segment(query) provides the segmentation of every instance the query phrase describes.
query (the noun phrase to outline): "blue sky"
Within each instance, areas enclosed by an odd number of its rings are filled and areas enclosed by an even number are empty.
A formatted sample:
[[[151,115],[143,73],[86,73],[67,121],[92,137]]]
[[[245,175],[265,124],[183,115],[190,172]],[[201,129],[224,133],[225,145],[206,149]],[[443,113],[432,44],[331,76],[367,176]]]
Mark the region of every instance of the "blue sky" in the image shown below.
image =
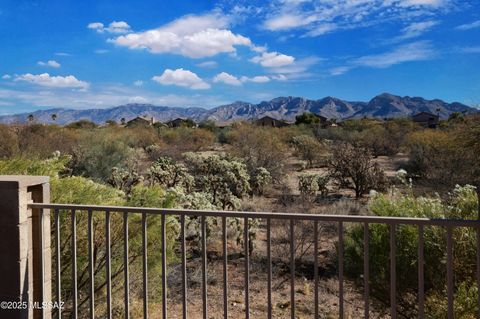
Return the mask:
[[[112,0],[82,1],[48,0],[41,1],[1,0],[0,5],[0,114],[23,112],[44,108],[63,107],[80,109],[109,107],[127,103],[150,103],[158,105],[212,107],[236,101],[258,102],[280,96],[301,96],[314,99],[330,96],[351,100],[368,100],[381,92],[462,102],[471,105],[480,103],[480,3],[475,0],[281,0],[259,1],[117,1]]]

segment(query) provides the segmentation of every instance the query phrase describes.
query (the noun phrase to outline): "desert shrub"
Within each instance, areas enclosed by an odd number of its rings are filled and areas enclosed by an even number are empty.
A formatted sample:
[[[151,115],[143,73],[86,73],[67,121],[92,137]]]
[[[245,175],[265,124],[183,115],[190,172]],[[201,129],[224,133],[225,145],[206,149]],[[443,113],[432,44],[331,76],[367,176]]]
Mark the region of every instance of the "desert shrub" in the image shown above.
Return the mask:
[[[145,148],[145,152],[150,160],[152,161],[156,161],[159,158],[165,155],[165,150],[166,146],[163,141],[158,142],[158,143],[150,145]]]
[[[266,187],[269,185],[272,179],[270,172],[266,169],[262,167],[258,167],[253,173],[251,177],[250,175],[250,184],[253,194],[258,195],[263,195]]]
[[[26,156],[33,156],[43,158],[49,157],[54,151],[59,151],[63,154],[71,154],[73,150],[78,143],[79,139],[79,135],[73,131],[54,125],[46,125],[34,124],[30,125],[24,126],[18,131],[18,138],[19,148],[22,154]]]
[[[67,125],[66,124],[66,128],[73,129],[92,129],[97,128],[97,124],[94,123],[94,122],[86,120],[78,120],[80,121],[73,122]]]
[[[231,153],[236,156],[244,159],[249,172],[254,172],[257,168],[262,167],[268,170],[272,177],[274,182],[280,181],[283,176],[285,163],[287,158],[287,146],[281,140],[274,130],[270,128],[261,128],[245,124],[241,124],[232,129],[229,137],[232,147]]]
[[[309,112],[306,112],[302,114],[295,117],[295,123],[296,125],[303,124],[309,125],[313,124],[317,124],[321,122],[320,117],[313,113]]]
[[[19,153],[18,139],[13,129],[9,126],[0,124],[0,158],[7,158],[12,157]]]
[[[128,146],[125,142],[116,139],[114,135],[107,135],[91,133],[86,136],[79,146],[74,150],[72,160],[69,165],[74,175],[89,177],[101,181],[107,181],[111,174],[112,169],[115,167],[123,169],[132,169],[136,164],[137,155],[134,150]]]
[[[456,172],[463,164],[457,153],[457,144],[454,135],[444,131],[434,130],[426,130],[413,133],[410,135],[409,140],[410,155],[408,165],[408,170],[413,173],[427,179],[441,182],[450,180]]]
[[[380,216],[386,216],[419,217],[432,219],[447,218],[475,219],[478,205],[474,187],[468,185],[463,187],[457,186],[449,195],[447,200],[443,201],[438,197],[416,197],[409,191],[405,195],[394,189],[389,194],[376,194],[371,200],[369,207],[371,213]],[[441,227],[424,227],[425,273],[425,288],[427,299],[427,306],[432,312],[440,314],[434,318],[446,318],[445,298],[446,279],[446,230]],[[475,317],[476,309],[470,298],[476,293],[471,286],[475,279],[476,241],[476,231],[471,228],[455,228],[452,233],[455,249],[453,265],[455,274],[456,296],[455,301],[456,317],[468,313],[464,318]],[[418,229],[414,226],[402,225],[396,227],[396,259],[397,279],[397,296],[403,315],[407,317],[415,317],[415,311],[416,299],[411,297],[416,291],[418,285],[416,272],[418,265]],[[372,295],[388,305],[389,297],[389,228],[385,225],[371,224],[369,228],[370,244],[370,272],[375,274],[371,279]],[[349,229],[345,241],[345,260],[348,273],[355,278],[363,273],[363,227],[359,225]]]
[[[350,188],[355,191],[355,198],[359,198],[372,189],[380,190],[384,188],[386,184],[386,179],[384,174],[380,167],[373,160],[369,150],[359,146],[346,143],[341,143],[333,148],[333,153],[329,162],[329,168],[332,178],[335,179],[340,186]]]
[[[293,138],[292,143],[297,153],[303,160],[307,161],[309,167],[313,167],[313,165],[321,156],[325,154],[325,149],[323,146],[316,138],[309,135],[301,135]]]
[[[166,188],[177,187],[182,187],[188,190],[192,187],[193,183],[193,178],[188,172],[187,168],[183,164],[175,162],[174,160],[168,157],[160,157],[150,168],[148,172],[148,176],[151,184],[153,185],[158,184]]]
[[[62,156],[57,152],[47,159],[27,158],[18,157],[4,160],[0,160],[0,174],[7,175],[40,175],[44,176],[57,177],[66,170],[65,168],[71,157],[67,156]]]
[[[216,138],[214,134],[208,130],[199,128],[180,127],[175,129],[163,128],[159,133],[163,141],[169,146],[168,155],[176,157],[180,157],[181,154],[188,151],[198,151],[206,149],[214,144]]]

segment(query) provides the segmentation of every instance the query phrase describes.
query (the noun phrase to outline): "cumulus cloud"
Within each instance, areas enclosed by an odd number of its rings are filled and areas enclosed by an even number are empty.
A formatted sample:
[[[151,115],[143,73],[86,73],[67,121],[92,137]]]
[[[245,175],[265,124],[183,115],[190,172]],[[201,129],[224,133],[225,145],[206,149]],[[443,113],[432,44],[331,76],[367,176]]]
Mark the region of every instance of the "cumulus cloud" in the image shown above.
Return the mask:
[[[86,89],[89,87],[89,83],[84,81],[78,80],[75,76],[71,75],[65,76],[51,76],[47,73],[40,74],[36,75],[29,73],[26,74],[15,76],[15,81],[23,81],[35,84],[41,86],[53,88],[65,88]]]
[[[152,77],[152,80],[163,85],[174,85],[188,88],[196,90],[209,89],[210,85],[203,80],[196,74],[188,70],[185,70],[182,68],[174,70],[168,69],[164,71],[162,75]]]
[[[230,22],[227,17],[216,13],[203,15],[191,15],[180,18],[168,24],[156,29],[120,36],[109,41],[119,46],[123,46],[133,49],[145,49],[152,53],[170,53],[177,54],[192,58],[197,58],[210,57],[222,53],[236,53],[236,46],[251,46],[252,44],[249,38],[234,33],[227,29]]]
[[[43,61],[38,61],[37,64],[41,66],[45,66],[55,68],[60,68],[61,66],[61,64],[54,60],[50,60],[45,62]]]
[[[457,26],[455,29],[464,31],[476,28],[480,28],[480,20],[478,20],[471,23],[465,24],[464,24]]]
[[[277,67],[281,67],[292,64],[296,61],[294,57],[283,54],[281,54],[277,52],[263,52],[262,55],[254,57],[250,61],[257,63],[265,67],[270,67],[268,68]]]
[[[143,81],[139,80],[137,80],[133,82],[134,85],[138,87],[142,86],[143,85]]]
[[[11,75],[8,74],[4,74],[2,77],[2,79],[6,80],[11,79]]]
[[[213,78],[213,82],[217,83],[219,82],[224,83],[229,85],[238,86],[242,84],[242,82],[236,77],[232,75],[225,72],[222,72],[218,74]]]
[[[87,24],[87,28],[94,30],[95,30],[100,33],[104,33],[104,32],[116,34],[120,34],[127,33],[131,32],[131,27],[124,21],[112,21],[106,28],[103,23],[99,22],[94,22]]]

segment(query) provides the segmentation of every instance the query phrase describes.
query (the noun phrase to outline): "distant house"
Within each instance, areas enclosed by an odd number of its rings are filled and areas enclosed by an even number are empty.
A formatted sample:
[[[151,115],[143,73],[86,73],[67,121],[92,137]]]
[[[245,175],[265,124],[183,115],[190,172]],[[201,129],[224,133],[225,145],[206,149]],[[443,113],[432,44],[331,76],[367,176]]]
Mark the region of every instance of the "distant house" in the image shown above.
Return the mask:
[[[165,123],[168,127],[174,128],[179,127],[196,127],[196,123],[193,120],[189,119],[177,118],[176,119],[169,121]]]
[[[426,128],[435,128],[438,126],[439,120],[439,116],[428,112],[421,112],[412,116],[412,119],[414,122],[419,124]]]
[[[150,118],[146,116],[139,116],[131,120],[126,123],[126,127],[143,126],[150,126],[156,123],[154,117],[150,117]]]
[[[268,127],[283,127],[291,125],[288,122],[281,120],[276,119],[269,116],[265,116],[255,121],[254,123],[259,126]]]

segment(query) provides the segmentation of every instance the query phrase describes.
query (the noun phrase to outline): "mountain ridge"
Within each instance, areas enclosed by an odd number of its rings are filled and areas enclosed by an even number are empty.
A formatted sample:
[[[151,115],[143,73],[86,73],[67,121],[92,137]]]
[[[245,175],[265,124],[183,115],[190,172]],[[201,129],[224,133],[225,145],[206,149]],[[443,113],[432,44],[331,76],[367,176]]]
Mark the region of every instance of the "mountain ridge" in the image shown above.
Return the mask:
[[[293,121],[297,115],[307,112],[312,112],[330,118],[341,120],[366,117],[377,118],[386,118],[407,117],[423,111],[438,114],[443,118],[447,118],[452,112],[465,112],[469,113],[478,112],[477,109],[458,102],[447,103],[439,99],[428,100],[421,97],[399,96],[388,93],[383,93],[374,97],[369,102],[355,101],[349,101],[330,96],[315,100],[292,96],[275,98],[269,101],[263,101],[257,104],[239,101],[209,109],[198,107],[180,107],[158,106],[146,104],[131,103],[110,108],[100,109],[96,108],[79,110],[64,108],[55,108],[26,113],[0,116],[0,123],[24,123],[28,121],[28,116],[33,115],[37,123],[49,123],[66,124],[80,120],[88,120],[100,124],[104,123],[108,120],[120,121],[123,117],[128,120],[142,115],[152,117],[159,121],[163,122],[177,118],[190,118],[196,121],[211,120],[223,123],[236,121],[256,119],[264,116],[268,116],[289,121]],[[56,120],[52,120],[52,114],[56,114]]]

